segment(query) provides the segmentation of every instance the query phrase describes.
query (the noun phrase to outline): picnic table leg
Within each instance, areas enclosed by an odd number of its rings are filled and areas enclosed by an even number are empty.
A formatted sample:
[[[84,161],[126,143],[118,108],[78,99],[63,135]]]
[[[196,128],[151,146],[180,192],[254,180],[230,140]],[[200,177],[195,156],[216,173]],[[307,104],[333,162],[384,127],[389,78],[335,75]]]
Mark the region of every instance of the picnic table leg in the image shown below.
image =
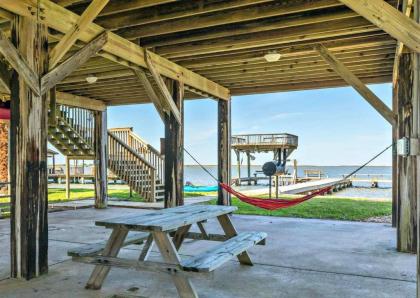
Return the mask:
[[[228,238],[231,238],[237,235],[239,235],[238,234],[228,214],[223,214],[225,215],[218,216],[217,218],[225,234]],[[236,256],[241,264],[246,265],[253,266],[253,264],[249,255],[248,252],[244,251],[244,252]]]
[[[175,246],[170,237],[167,233],[158,231],[154,231],[153,234],[155,242],[165,262],[172,264],[181,264],[181,260]],[[182,298],[197,298],[198,296],[196,291],[194,287],[188,277],[177,274],[172,276],[179,295]]]
[[[202,234],[204,239],[207,240],[209,239],[209,237],[204,225],[204,222],[197,222],[197,224],[201,233]]]
[[[150,253],[153,246],[153,235],[150,233],[143,248],[139,257],[139,261],[145,261]]]
[[[128,233],[128,230],[123,228],[114,228],[108,241],[103,251],[102,256],[106,256],[113,257],[117,256],[121,248]],[[103,283],[111,268],[112,267],[106,266],[96,265],[86,285],[86,289],[100,289]]]
[[[173,238],[173,242],[177,251],[179,250],[182,244],[185,239],[186,234],[188,233],[191,227],[191,225],[188,225],[178,228]]]

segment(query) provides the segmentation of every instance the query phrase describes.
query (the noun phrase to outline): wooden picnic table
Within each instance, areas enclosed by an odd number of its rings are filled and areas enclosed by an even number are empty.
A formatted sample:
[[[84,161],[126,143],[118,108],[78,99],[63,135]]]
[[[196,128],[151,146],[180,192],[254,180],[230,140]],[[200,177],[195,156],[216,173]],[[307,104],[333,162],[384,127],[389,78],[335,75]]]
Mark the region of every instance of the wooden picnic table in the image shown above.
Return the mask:
[[[238,208],[231,206],[190,205],[145,213],[125,216],[104,220],[96,221],[96,225],[112,229],[112,233],[107,241],[102,243],[89,244],[69,251],[68,254],[76,261],[96,265],[85,288],[92,289],[100,289],[107,275],[112,267],[159,272],[171,275],[180,297],[199,297],[190,279],[192,275],[196,276],[209,274],[232,258],[236,256],[242,265],[252,265],[252,262],[246,250],[256,244],[265,244],[266,233],[260,232],[252,232],[238,233],[231,221],[229,215]],[[221,241],[218,246],[186,260],[182,260],[178,252],[185,238],[204,240]],[[144,243],[138,260],[134,260],[117,257],[121,248],[127,245]],[[225,234],[208,234],[203,223],[212,218],[217,218]],[[154,242],[163,257],[164,262],[147,261],[147,258],[152,248]],[[189,232],[192,224],[197,224],[200,232]]]

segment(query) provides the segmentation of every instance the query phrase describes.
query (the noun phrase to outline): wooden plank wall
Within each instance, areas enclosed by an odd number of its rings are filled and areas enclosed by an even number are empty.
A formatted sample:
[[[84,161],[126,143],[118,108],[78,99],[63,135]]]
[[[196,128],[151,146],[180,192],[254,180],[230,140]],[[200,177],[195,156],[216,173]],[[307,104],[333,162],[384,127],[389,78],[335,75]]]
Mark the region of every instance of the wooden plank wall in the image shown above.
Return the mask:
[[[165,208],[179,206],[184,204],[183,190],[184,180],[183,182],[184,170],[184,91],[184,84],[174,80],[168,80],[167,84],[172,95],[172,97],[180,113],[182,124],[179,124],[172,112],[164,115],[165,123]]]
[[[218,105],[218,180],[225,183],[230,184],[230,176],[231,168],[230,170],[231,160],[231,106],[231,101],[218,100]],[[230,205],[231,201],[230,194],[223,190],[222,191],[219,187],[217,205]]]
[[[41,98],[35,96],[27,84],[15,71],[11,81],[11,141],[10,139],[12,193],[11,206],[11,277],[30,279],[48,271],[48,231],[47,208],[47,140],[48,94]],[[45,74],[48,70],[48,34],[47,27],[43,24],[38,24],[30,18],[16,16],[12,23],[12,41],[33,71],[39,75]]]

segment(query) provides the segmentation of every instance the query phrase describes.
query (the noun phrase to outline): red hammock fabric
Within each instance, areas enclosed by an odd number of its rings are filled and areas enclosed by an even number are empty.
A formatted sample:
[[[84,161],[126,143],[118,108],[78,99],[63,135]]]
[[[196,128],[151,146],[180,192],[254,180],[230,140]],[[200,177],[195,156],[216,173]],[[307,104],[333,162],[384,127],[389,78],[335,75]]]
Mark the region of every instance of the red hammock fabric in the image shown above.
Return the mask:
[[[10,109],[4,108],[0,108],[0,120],[10,120]]]
[[[265,199],[245,196],[245,195],[238,192],[228,185],[220,182],[220,186],[226,191],[235,196],[240,200],[244,202],[263,209],[270,210],[274,210],[291,207],[299,204],[311,199],[316,196],[326,194],[332,187],[326,187],[307,195],[300,198],[288,200],[284,199]]]

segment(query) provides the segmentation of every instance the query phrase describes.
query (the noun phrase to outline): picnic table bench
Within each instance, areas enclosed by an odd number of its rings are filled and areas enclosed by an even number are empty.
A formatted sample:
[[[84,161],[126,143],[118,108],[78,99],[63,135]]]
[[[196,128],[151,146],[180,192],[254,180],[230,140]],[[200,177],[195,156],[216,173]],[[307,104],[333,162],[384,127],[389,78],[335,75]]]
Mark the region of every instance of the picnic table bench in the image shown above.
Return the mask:
[[[104,220],[96,221],[96,225],[112,229],[112,233],[106,242],[85,245],[68,251],[68,255],[72,257],[73,261],[96,265],[86,285],[86,289],[100,289],[112,266],[113,267],[157,272],[171,275],[180,297],[198,297],[197,293],[189,278],[193,276],[200,276],[207,275],[234,257],[238,258],[239,262],[244,265],[253,265],[246,250],[257,244],[264,245],[267,234],[263,232],[250,232],[238,233],[232,223],[229,216],[238,207],[228,206],[190,205],[134,215],[125,216]],[[178,252],[185,238],[190,239],[220,241],[220,244],[204,252],[182,261]],[[137,260],[117,257],[121,248],[127,245],[145,243]],[[217,218],[225,235],[207,233],[203,223],[212,218]],[[155,242],[165,262],[148,261],[147,258],[152,248]],[[189,232],[192,224],[197,224],[201,232]]]

